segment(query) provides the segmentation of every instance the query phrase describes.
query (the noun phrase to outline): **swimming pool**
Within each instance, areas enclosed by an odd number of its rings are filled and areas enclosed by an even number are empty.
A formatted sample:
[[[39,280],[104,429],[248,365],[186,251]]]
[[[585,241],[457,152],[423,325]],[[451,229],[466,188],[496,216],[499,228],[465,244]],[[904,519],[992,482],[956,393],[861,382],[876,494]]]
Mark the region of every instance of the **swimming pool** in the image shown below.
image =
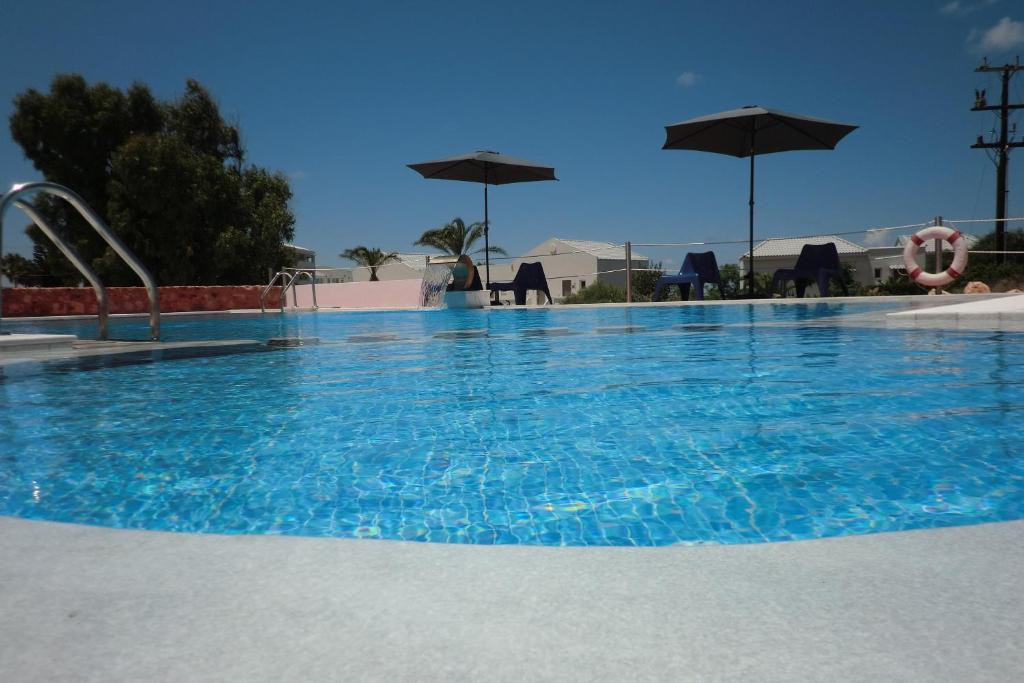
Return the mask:
[[[791,304],[231,316],[164,319],[166,339],[255,339],[299,334],[321,338],[321,345],[268,351],[262,344],[231,350],[125,355],[5,367],[0,394],[0,514],[115,527],[214,533],[269,533],[486,544],[631,545],[768,542],[1024,518],[1024,453],[1019,436],[1024,400],[1024,334],[902,330],[834,324],[838,317],[870,309],[850,304]],[[19,324],[4,320],[4,330],[90,332],[88,321]],[[145,338],[144,319],[112,320],[112,336]]]

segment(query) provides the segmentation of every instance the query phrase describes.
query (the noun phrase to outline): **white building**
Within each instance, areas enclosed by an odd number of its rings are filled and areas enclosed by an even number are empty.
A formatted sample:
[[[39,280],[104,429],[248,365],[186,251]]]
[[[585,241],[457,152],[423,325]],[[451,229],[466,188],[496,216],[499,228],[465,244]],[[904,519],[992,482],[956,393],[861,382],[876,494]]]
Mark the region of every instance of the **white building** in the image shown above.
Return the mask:
[[[605,282],[624,289],[626,280],[625,268],[626,264],[624,247],[608,242],[567,239],[553,237],[528,250],[525,255],[512,259],[492,259],[490,269],[490,280],[495,283],[512,281],[522,262],[540,262],[543,266],[551,294],[557,303],[580,291],[596,281]],[[649,258],[633,250],[631,254],[632,267],[636,269],[649,268]],[[501,299],[510,301],[514,298],[512,292],[503,292]],[[527,298],[528,303],[538,303],[532,293]],[[478,257],[477,265],[483,275],[484,265]],[[544,300],[541,294],[540,301]]]
[[[850,241],[834,235],[827,235],[807,238],[783,238],[764,240],[754,247],[754,267],[756,272],[772,275],[777,269],[793,268],[804,245],[835,242],[841,263],[849,264],[853,268],[852,276],[855,281],[868,287],[885,282],[893,275],[904,275],[905,271],[902,256],[905,245],[909,242],[911,236],[899,236],[893,246],[883,247],[863,247]],[[934,269],[934,241],[929,240],[918,252],[916,262],[925,269]],[[749,257],[748,251],[740,257],[740,276],[747,274]],[[969,249],[978,241],[976,236],[964,234]],[[953,247],[942,241],[943,252],[951,252]]]
[[[772,277],[776,270],[793,268],[803,247],[809,244],[817,245],[833,242],[836,246],[841,263],[847,263],[854,269],[852,275],[855,280],[866,285],[874,285],[873,268],[866,248],[834,235],[825,235],[805,238],[781,238],[764,240],[754,247],[754,269],[756,273],[765,273]],[[749,272],[749,251],[740,256],[740,270],[741,278]]]
[[[416,279],[422,279],[426,264],[428,254],[420,253],[398,253],[394,261],[377,268],[377,278],[381,281]],[[358,282],[369,281],[371,275],[369,267],[356,266],[352,268],[353,281]]]
[[[318,268],[315,273],[315,276],[317,284],[331,284],[351,282],[354,281],[352,268],[342,268],[329,267],[325,268]]]

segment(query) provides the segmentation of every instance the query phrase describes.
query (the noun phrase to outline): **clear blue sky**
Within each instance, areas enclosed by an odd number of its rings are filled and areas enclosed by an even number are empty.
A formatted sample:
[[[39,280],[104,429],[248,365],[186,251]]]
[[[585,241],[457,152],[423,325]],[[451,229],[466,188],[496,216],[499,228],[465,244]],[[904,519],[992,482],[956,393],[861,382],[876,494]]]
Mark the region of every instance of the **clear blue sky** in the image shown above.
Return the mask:
[[[189,76],[203,83],[241,128],[251,162],[285,173],[292,179],[298,243],[317,250],[321,264],[340,263],[339,251],[359,244],[408,251],[417,235],[458,215],[469,221],[482,219],[482,188],[474,184],[423,180],[404,164],[485,148],[553,165],[561,182],[502,186],[491,191],[492,241],[520,254],[550,236],[640,242],[746,238],[747,161],[723,156],[661,149],[665,124],[753,103],[861,125],[832,152],[795,152],[758,158],[757,232],[761,236],[828,232],[923,221],[933,216],[989,218],[994,212],[994,168],[982,151],[968,149],[977,135],[992,129],[992,116],[970,112],[975,87],[988,87],[991,101],[999,91],[994,78],[973,72],[983,54],[999,64],[1024,51],[1024,6],[1005,0],[885,2],[508,2],[42,2],[8,5],[0,29],[0,95],[6,119],[15,95],[28,88],[46,90],[54,73],[75,72],[122,87],[141,80],[163,98],[177,97]],[[6,134],[0,136],[0,182],[5,186],[39,176]],[[1010,215],[1024,211],[1024,152],[1010,166]],[[5,225],[4,250],[29,251],[19,217]],[[719,248],[720,260],[735,259],[739,248]],[[1018,102],[1024,93],[1024,73],[1013,88]]]

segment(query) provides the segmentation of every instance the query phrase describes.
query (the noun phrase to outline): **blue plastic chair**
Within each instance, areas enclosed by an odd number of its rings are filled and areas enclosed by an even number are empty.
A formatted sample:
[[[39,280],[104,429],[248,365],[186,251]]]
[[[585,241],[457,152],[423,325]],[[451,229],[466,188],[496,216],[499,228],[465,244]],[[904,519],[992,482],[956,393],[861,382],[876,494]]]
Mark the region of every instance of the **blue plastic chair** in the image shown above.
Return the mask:
[[[830,242],[823,244],[807,244],[803,246],[794,268],[776,270],[773,277],[772,292],[774,292],[782,285],[782,297],[786,296],[785,282],[793,280],[798,298],[803,298],[808,284],[817,282],[820,296],[829,297],[829,277],[837,278],[845,297],[848,296],[848,290],[843,278],[843,271],[835,244]]]
[[[512,282],[491,282],[489,288],[492,294],[502,291],[514,291],[515,305],[525,305],[527,290],[535,290],[543,292],[547,297],[549,304],[553,302],[541,262],[521,263]]]
[[[688,301],[691,285],[695,285],[694,295],[696,300],[703,300],[704,290],[704,285],[709,283],[718,285],[721,291],[721,283],[720,274],[714,252],[693,252],[687,253],[679,273],[675,275],[663,275],[657,279],[651,301],[658,301],[662,291],[672,285],[679,285],[682,301]]]

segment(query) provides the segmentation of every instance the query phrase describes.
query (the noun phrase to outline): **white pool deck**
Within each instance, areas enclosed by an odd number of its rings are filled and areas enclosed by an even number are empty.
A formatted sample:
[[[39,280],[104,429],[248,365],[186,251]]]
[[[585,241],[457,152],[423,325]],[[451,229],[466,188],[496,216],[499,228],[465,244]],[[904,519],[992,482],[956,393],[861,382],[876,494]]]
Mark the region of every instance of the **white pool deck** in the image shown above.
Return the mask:
[[[627,548],[494,547],[275,536],[230,536],[131,531],[0,517],[0,681],[521,681],[661,680],[670,681],[1019,681],[1024,662],[1024,521],[785,543]],[[903,314],[859,316],[852,324],[928,326],[936,322],[965,329],[1024,329],[1024,296],[1012,297],[915,297],[915,309]],[[73,354],[115,353],[144,347],[114,343],[79,346]],[[46,359],[66,352],[5,354],[11,359]]]
[[[583,548],[458,546],[404,542],[263,536],[223,536],[115,530],[0,517],[0,678],[6,681],[524,681],[1012,681],[1024,670],[1024,522],[771,544],[649,548]]]

